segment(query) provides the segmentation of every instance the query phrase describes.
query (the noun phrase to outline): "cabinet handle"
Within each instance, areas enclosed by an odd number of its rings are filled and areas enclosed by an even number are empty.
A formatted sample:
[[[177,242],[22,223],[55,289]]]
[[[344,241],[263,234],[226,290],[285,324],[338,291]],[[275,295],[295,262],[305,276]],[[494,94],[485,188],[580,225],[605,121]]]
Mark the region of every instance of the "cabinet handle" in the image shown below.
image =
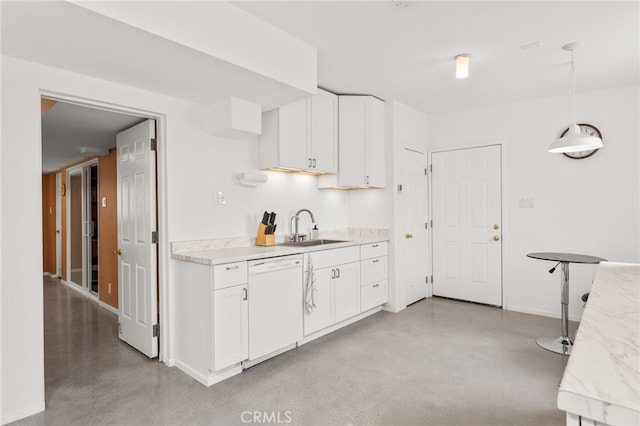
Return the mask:
[[[313,162],[313,168],[316,168],[316,160],[314,157]]]
[[[376,248],[379,247],[379,244],[374,244],[373,243],[372,248]]]
[[[337,275],[336,273],[336,278],[340,278],[340,269],[338,269],[340,268],[336,269]]]
[[[311,169],[312,165],[312,159],[310,158],[308,158],[308,167],[310,167]]]
[[[369,176],[366,176],[365,181],[366,184],[369,185]]]
[[[241,300],[245,301],[248,300],[248,292],[247,288],[243,288],[243,299]]]
[[[232,266],[227,266],[226,269],[228,271],[232,270],[236,270],[239,269],[239,265],[236,265]]]
[[[336,278],[336,271],[337,270],[333,269],[332,270],[331,278],[334,279]]]
[[[380,286],[380,284],[375,284],[371,287],[375,288]]]
[[[379,262],[379,259],[376,259],[372,260],[372,263],[376,263]]]

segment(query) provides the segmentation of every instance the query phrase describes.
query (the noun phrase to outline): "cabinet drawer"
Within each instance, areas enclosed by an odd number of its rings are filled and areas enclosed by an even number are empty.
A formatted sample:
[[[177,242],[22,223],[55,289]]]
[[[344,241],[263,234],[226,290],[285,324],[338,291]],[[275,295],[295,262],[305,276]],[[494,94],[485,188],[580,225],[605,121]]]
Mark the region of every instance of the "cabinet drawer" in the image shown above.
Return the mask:
[[[375,258],[363,260],[361,262],[361,285],[365,285],[373,283],[379,281],[388,279],[387,262],[387,256],[383,256]]]
[[[387,242],[378,242],[362,245],[361,246],[361,259],[366,259],[378,257],[383,256],[387,256]]]
[[[386,303],[387,299],[387,281],[383,280],[378,282],[369,284],[361,288],[361,312],[364,312],[368,310],[376,307]]]
[[[359,251],[358,246],[350,246],[352,247],[347,247],[327,250],[317,251],[309,253],[312,260],[314,269],[320,269],[359,261]],[[305,263],[305,270],[308,270],[308,255],[304,255]]]
[[[214,289],[221,289],[233,286],[235,285],[247,283],[247,264],[245,261],[239,262],[213,266],[213,271]]]

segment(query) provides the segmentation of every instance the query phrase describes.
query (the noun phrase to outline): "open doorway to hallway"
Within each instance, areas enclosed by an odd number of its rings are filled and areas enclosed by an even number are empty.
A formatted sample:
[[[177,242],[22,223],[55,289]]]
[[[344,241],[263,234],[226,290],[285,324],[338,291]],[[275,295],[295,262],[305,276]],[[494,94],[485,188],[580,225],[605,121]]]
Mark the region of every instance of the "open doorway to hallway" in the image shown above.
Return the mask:
[[[155,272],[145,285],[157,289],[157,248],[150,235],[156,231],[157,206],[156,185],[155,120],[138,115],[46,98],[42,98],[42,117],[43,272],[46,276],[60,278],[44,282],[53,285],[64,284],[118,315],[120,339],[153,358],[158,355],[158,338],[152,334],[159,316],[157,291],[147,292],[149,299],[144,303],[154,308],[145,310],[154,313],[147,320],[150,336],[142,336],[156,348],[149,350],[149,343],[144,348],[127,334],[126,325],[131,316],[127,308],[132,305],[131,300],[140,290],[136,275],[132,278],[128,271],[141,269],[140,263],[131,264],[126,246],[130,239],[126,232],[131,226],[130,217],[136,217],[139,200],[152,199],[144,213],[151,218],[146,246],[148,246],[147,267]],[[137,179],[133,190],[128,170],[123,164],[139,161],[142,156],[147,167],[145,177],[151,183],[142,186]],[[138,128],[146,129],[146,136],[133,141],[134,149],[129,145],[120,150],[121,144],[132,142],[122,138]]]

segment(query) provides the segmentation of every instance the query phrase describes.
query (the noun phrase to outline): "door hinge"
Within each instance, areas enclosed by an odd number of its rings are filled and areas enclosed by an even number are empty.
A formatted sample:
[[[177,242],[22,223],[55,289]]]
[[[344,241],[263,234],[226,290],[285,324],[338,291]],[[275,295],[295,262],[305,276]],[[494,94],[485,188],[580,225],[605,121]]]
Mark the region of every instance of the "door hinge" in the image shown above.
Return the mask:
[[[157,244],[158,242],[158,233],[157,231],[153,231],[151,237],[151,243],[153,244]]]
[[[434,281],[433,279],[433,275],[431,275],[430,278],[432,285]]]
[[[159,323],[154,325],[153,326],[153,337],[158,337],[160,332],[160,327]]]
[[[151,139],[150,140],[150,147],[151,151],[157,151],[157,139],[153,138]]]

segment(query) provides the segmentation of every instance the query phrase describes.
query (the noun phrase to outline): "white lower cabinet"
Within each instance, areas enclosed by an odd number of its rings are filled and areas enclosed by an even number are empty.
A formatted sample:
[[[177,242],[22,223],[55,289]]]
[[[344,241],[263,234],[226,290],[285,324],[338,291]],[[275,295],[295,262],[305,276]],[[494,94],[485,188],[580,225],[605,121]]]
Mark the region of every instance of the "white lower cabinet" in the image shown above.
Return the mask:
[[[213,335],[214,371],[218,371],[238,363],[248,358],[248,313],[247,284],[214,291],[214,330]]]
[[[361,260],[361,286],[360,311],[364,312],[381,305],[387,302],[388,298],[387,284],[388,280],[388,254],[386,242],[363,245],[360,247]]]
[[[248,358],[248,311],[246,262],[239,262],[223,265],[210,266],[197,263],[177,261],[175,269],[176,351],[176,366],[206,386],[216,383],[242,371],[240,363]]]
[[[305,304],[304,315],[304,335],[308,336],[318,331],[356,315],[360,313],[360,268],[358,247],[341,248],[308,253],[305,258],[304,291]],[[313,284],[308,286],[309,274],[312,274]]]

